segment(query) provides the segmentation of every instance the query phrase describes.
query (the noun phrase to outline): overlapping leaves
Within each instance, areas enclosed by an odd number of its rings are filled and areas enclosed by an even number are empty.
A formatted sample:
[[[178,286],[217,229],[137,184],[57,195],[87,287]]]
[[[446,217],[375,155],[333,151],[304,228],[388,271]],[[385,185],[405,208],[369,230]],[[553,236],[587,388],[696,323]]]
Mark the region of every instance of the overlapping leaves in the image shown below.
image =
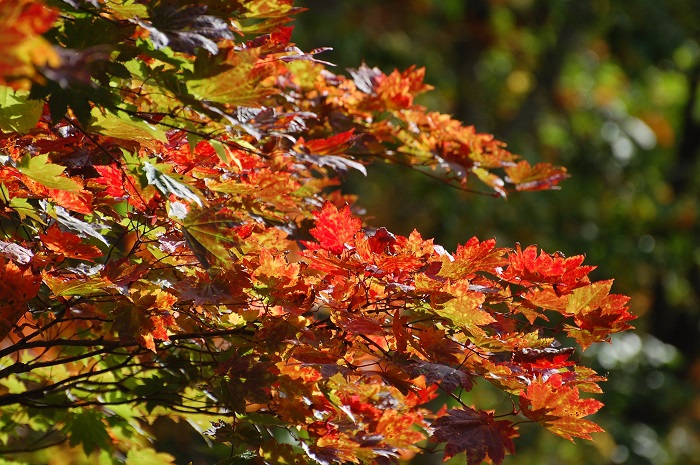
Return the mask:
[[[567,175],[562,167],[524,162],[489,135],[416,105],[415,96],[429,89],[419,67],[387,74],[364,65],[345,76],[331,73],[315,56],[320,50],[304,53],[290,43],[289,15],[297,11],[290,0],[247,0],[227,6],[215,0],[198,3],[71,2],[59,15],[38,2],[0,3],[0,17],[18,20],[10,30],[11,54],[0,62],[1,84],[34,83],[29,94],[6,90],[0,132],[0,335],[6,340],[0,353],[0,404],[9,409],[0,419],[9,436],[40,438],[48,430],[89,453],[98,448],[117,448],[127,461],[156,456],[136,418],[165,414],[195,423],[205,414],[236,419],[216,421],[209,431],[215,440],[230,443],[239,458],[297,463],[386,463],[418,450],[416,444],[426,438],[445,443],[444,458],[465,451],[469,465],[488,460],[497,463],[514,450],[515,416],[522,415],[564,437],[587,437],[598,428],[584,417],[600,407],[596,401],[579,398],[579,391],[596,392],[601,378],[574,362],[573,347],[560,347],[557,338],[564,333],[584,348],[630,326],[625,296],[610,295],[612,281],[591,282],[582,256],[566,258],[530,247],[498,248],[493,240],[470,239],[452,254],[415,231],[407,237],[365,227],[337,186],[342,172],[350,168],[364,172],[371,160],[385,160],[426,170],[465,189],[473,176],[498,194],[552,188]],[[463,404],[438,417],[424,407],[442,391],[460,401],[460,393],[476,386],[483,379],[512,397],[502,417]],[[20,431],[14,424],[34,406],[38,419]],[[103,31],[113,42],[90,47],[89,34]],[[39,414],[47,409],[74,409],[62,419]],[[276,445],[277,432],[291,439],[292,445]],[[57,48],[62,63],[44,46],[51,40]],[[38,44],[37,55],[24,53],[30,44]],[[26,18],[31,11],[40,13],[34,23]]]

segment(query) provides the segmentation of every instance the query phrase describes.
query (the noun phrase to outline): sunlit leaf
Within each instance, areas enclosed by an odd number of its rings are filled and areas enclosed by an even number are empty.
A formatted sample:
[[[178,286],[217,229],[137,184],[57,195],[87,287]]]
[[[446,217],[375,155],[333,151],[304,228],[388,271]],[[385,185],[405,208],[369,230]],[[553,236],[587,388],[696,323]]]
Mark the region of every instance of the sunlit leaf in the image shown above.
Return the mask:
[[[36,125],[42,113],[44,102],[36,100],[31,100],[27,98],[28,92],[16,91],[8,87],[0,85],[0,130],[8,132],[16,132],[24,134]]]
[[[27,155],[18,163],[17,168],[22,174],[34,181],[46,187],[73,192],[77,192],[82,189],[82,185],[78,182],[68,177],[62,175],[66,168],[63,166],[49,162],[49,158],[48,154],[33,156]]]

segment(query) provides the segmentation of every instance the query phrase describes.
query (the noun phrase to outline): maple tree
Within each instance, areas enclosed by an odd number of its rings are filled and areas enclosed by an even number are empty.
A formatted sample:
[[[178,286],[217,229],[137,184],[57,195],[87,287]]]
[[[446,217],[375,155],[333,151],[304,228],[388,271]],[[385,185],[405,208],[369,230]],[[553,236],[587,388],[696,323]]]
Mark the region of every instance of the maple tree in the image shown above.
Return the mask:
[[[290,17],[299,11],[290,0],[203,1],[199,2],[71,1],[54,5],[35,0],[0,0],[0,21],[8,25],[0,67],[0,274],[0,396],[1,452],[35,450],[66,442],[90,454],[99,450],[116,463],[169,462],[173,458],[152,449],[148,425],[161,415],[188,422],[213,441],[230,444],[232,457],[257,463],[387,463],[444,442],[444,459],[465,451],[468,464],[499,463],[513,450],[519,422],[536,422],[565,439],[586,438],[601,428],[586,418],[602,406],[579,392],[598,393],[601,376],[575,361],[574,345],[584,349],[630,327],[626,296],[610,294],[612,281],[591,282],[583,257],[546,253],[535,246],[507,248],[472,237],[452,254],[415,231],[407,237],[367,226],[349,208],[354,199],[338,190],[344,173],[381,161],[405,165],[460,188],[504,197],[512,192],[551,189],[568,176],[562,167],[522,160],[490,135],[414,103],[415,96],[430,89],[419,67],[387,74],[364,65],[338,75],[318,56],[324,49],[303,52],[291,43]],[[465,404],[460,394],[489,382],[509,399],[498,414]],[[442,393],[452,408],[433,411],[425,405]]]

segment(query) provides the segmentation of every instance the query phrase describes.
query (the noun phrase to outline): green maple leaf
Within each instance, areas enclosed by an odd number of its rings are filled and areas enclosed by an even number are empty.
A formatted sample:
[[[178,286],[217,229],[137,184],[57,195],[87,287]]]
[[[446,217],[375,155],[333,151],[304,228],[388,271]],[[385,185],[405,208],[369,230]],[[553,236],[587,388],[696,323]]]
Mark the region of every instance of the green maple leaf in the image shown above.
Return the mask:
[[[27,99],[28,92],[17,91],[5,86],[0,86],[0,130],[7,132],[17,132],[23,134],[27,133],[31,129],[35,127],[41,115],[43,108],[43,102],[40,100]]]
[[[485,334],[481,326],[487,325],[496,321],[491,314],[485,311],[480,308],[486,298],[485,294],[478,292],[468,290],[468,281],[462,281],[446,287],[449,292],[456,296],[434,310],[437,314],[451,320],[455,325],[466,328],[470,332],[475,335],[483,335]]]
[[[100,419],[104,417],[100,412],[91,410],[79,410],[72,414],[64,426],[64,430],[69,437],[69,443],[71,447],[81,444],[87,456],[96,450],[110,450],[112,443],[105,424]]]
[[[17,166],[17,169],[24,175],[36,182],[48,188],[57,189],[72,192],[78,192],[82,190],[81,184],[67,177],[60,175],[65,171],[66,167],[48,162],[48,154],[35,156],[25,155]]]
[[[94,107],[90,114],[91,118],[90,124],[87,129],[92,132],[115,138],[136,141],[142,145],[150,148],[154,147],[156,141],[167,143],[167,138],[164,131],[159,128],[140,119],[131,116],[124,112],[119,111],[115,114],[108,112],[103,113]]]

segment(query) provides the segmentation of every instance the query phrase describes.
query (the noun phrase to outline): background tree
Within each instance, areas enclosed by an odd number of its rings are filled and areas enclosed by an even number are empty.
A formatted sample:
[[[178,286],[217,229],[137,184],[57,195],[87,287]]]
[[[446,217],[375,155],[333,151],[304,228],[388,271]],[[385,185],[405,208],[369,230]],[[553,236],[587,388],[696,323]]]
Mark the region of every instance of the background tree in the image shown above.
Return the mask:
[[[598,439],[598,446],[553,443],[545,436],[531,439],[533,457],[552,456],[553,463],[699,463],[698,373],[699,356],[697,174],[698,2],[676,1],[660,2],[456,1],[358,2],[304,1],[310,12],[299,16],[294,38],[303,46],[318,42],[335,48],[326,56],[343,67],[365,58],[369,65],[387,68],[413,63],[427,64],[427,81],[437,85],[424,101],[503,138],[524,155],[566,165],[572,175],[560,191],[514,196],[496,208],[492,198],[462,196],[417,177],[389,186],[390,177],[373,169],[367,178],[351,177],[350,182],[370,215],[400,233],[410,214],[413,226],[450,247],[464,231],[506,242],[524,240],[567,253],[585,250],[589,259],[618,278],[615,285],[632,297],[632,312],[641,316],[638,326],[642,331],[620,336],[619,345],[586,352],[599,368],[611,374],[604,398],[607,408],[596,416],[612,436]]]
[[[552,189],[568,176],[564,167],[521,160],[491,136],[415,103],[415,98],[431,87],[423,83],[424,70],[413,66],[387,74],[366,64],[336,75],[317,56],[323,49],[304,52],[290,43],[289,16],[299,11],[290,1],[192,2],[44,2],[0,0],[0,16],[6,32],[1,66],[0,275],[0,428],[4,461],[51,462],[32,452],[49,449],[71,462],[166,463],[176,459],[152,444],[164,419],[185,423],[227,449],[222,463],[389,463],[423,450],[441,450],[445,460],[463,452],[468,464],[504,461],[523,422],[538,423],[563,439],[588,438],[601,428],[587,418],[603,404],[581,393],[599,393],[602,376],[578,362],[576,352],[629,328],[628,297],[610,293],[612,280],[591,280],[583,256],[541,252],[537,246],[502,248],[493,240],[467,239],[451,253],[415,231],[399,234],[366,226],[351,210],[352,198],[338,189],[343,174],[381,160],[408,167],[464,191],[504,197],[514,192]],[[497,402],[473,402],[472,391],[498,393]],[[440,391],[447,408],[430,408]]]

